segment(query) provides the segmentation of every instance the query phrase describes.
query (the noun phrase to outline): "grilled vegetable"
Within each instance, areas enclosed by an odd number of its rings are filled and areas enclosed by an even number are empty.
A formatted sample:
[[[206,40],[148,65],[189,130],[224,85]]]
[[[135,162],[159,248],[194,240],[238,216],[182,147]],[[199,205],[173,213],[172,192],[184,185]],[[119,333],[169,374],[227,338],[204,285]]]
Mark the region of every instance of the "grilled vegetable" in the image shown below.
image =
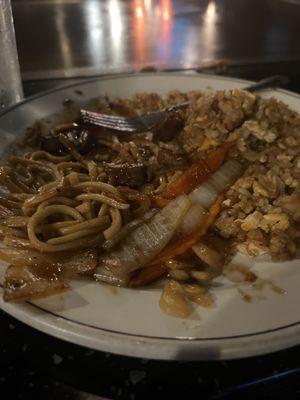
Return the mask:
[[[108,281],[111,283],[126,284],[129,277],[129,273],[144,266],[158,254],[168,243],[180,225],[190,205],[190,201],[187,196],[183,195],[172,201],[149,221],[144,223],[132,232],[110,253],[101,259],[101,264],[97,269],[95,273],[95,277],[100,280]]]

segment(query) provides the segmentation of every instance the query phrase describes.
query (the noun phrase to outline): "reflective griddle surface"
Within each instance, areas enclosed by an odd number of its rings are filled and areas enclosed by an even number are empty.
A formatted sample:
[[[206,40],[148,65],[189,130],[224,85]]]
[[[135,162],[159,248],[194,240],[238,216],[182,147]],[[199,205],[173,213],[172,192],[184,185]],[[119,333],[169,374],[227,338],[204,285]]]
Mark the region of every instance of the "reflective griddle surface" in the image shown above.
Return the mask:
[[[232,64],[266,63],[270,62],[300,60],[300,1],[294,0],[122,0],[14,0],[13,8],[20,61],[24,79],[31,79],[85,76],[114,71],[135,70],[150,65],[162,68],[189,68],[222,60]]]

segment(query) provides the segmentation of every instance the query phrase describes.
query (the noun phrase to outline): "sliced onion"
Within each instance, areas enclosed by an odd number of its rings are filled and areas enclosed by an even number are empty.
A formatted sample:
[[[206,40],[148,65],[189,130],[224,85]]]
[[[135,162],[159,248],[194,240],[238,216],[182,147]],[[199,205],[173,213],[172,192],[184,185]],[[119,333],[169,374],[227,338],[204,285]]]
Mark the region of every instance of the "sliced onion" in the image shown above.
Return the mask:
[[[216,190],[212,184],[209,178],[209,180],[205,182],[200,186],[193,191],[189,196],[193,204],[199,204],[205,208],[208,209],[210,205],[214,202],[218,195],[218,191]]]
[[[77,252],[77,253],[65,258],[64,260],[60,262],[61,272],[60,270],[62,276],[67,277],[73,276],[79,274],[88,274],[95,270],[98,264],[98,252],[94,248],[88,249]]]
[[[16,302],[30,300],[48,296],[65,290],[69,288],[67,284],[57,277],[55,271],[48,271],[47,276],[41,276],[32,271],[29,266],[18,266],[10,265],[7,269],[4,284],[4,300],[9,302],[12,301]]]
[[[104,263],[102,265],[98,267],[94,276],[96,280],[104,282],[111,285],[118,286],[126,286],[129,280],[129,272],[125,270],[125,271],[119,270],[121,269],[107,267]]]
[[[241,174],[243,169],[241,165],[241,164],[234,160],[228,160],[218,171],[213,174],[209,180],[219,193],[223,191],[229,187]]]
[[[217,196],[225,190],[241,175],[242,171],[242,167],[237,161],[233,160],[229,160],[216,172],[205,182],[195,189],[189,196],[192,202],[198,204],[202,205],[204,208],[208,209],[212,203],[216,200]]]
[[[95,278],[100,280],[103,279],[103,275],[107,275],[107,270],[111,271],[113,277],[123,277],[127,275],[131,272],[145,265],[161,251],[171,239],[177,229],[181,224],[184,216],[190,206],[190,201],[187,195],[182,195],[172,201],[152,218],[138,227],[133,231],[112,251],[101,259],[101,265],[96,269]]]
[[[202,286],[191,284],[186,284],[182,286],[185,294],[188,299],[197,304],[204,307],[212,307],[214,304],[213,300],[210,294],[207,290],[207,288]]]
[[[206,215],[205,211],[210,207],[220,194],[230,186],[240,175],[242,171],[242,167],[236,160],[229,160],[215,173],[210,178],[195,189],[189,195],[192,205],[185,217],[183,222],[182,231],[183,235],[187,235],[195,229],[200,226]]]
[[[167,314],[176,317],[185,318],[189,316],[192,310],[190,305],[186,298],[184,291],[182,287],[179,283],[174,280],[170,280],[166,283],[160,298],[159,304],[162,310]]]
[[[184,236],[188,235],[195,227],[196,224],[198,227],[202,220],[207,214],[207,212],[204,207],[203,208],[200,204],[194,203],[187,212],[184,218],[182,226],[181,231]]]
[[[72,276],[79,274],[87,273],[95,269],[98,263],[98,256],[95,249],[83,250],[75,254],[65,252],[62,254],[53,254],[41,253],[35,250],[28,249],[4,248],[0,248],[0,259],[10,264],[20,267],[28,266],[34,269],[36,273],[43,274],[43,271],[47,271],[51,267],[55,268],[57,274],[66,277]]]
[[[17,266],[32,265],[41,264],[50,265],[56,263],[54,258],[52,255],[40,253],[35,250],[20,249],[9,247],[0,248],[0,259],[8,263],[13,264]]]
[[[193,246],[192,248],[195,254],[206,264],[210,266],[212,266],[221,267],[224,263],[225,256],[210,246],[209,246],[203,242],[200,242],[196,244],[198,245]]]
[[[109,251],[110,250],[114,247],[129,234],[139,226],[143,224],[145,222],[151,219],[157,212],[157,210],[153,209],[149,211],[148,211],[143,217],[135,219],[132,221],[123,226],[119,232],[115,234],[113,238],[107,240],[102,244],[102,248]]]

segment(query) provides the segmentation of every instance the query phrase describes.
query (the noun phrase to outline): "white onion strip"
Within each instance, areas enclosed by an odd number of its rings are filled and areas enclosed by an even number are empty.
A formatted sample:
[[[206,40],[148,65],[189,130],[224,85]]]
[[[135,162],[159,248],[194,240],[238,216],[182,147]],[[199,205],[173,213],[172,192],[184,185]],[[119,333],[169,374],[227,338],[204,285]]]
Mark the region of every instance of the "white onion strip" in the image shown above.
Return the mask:
[[[207,211],[220,194],[230,187],[241,174],[243,169],[241,165],[236,160],[229,160],[222,165],[219,170],[212,175],[209,179],[192,191],[189,195],[192,205],[184,219],[182,227],[182,232],[185,236],[190,233],[199,226],[200,226],[205,217]]]
[[[167,244],[173,236],[176,230],[181,224],[185,214],[190,206],[190,201],[187,195],[182,195],[172,201],[151,219],[138,227],[133,231],[121,242],[119,246],[101,260],[101,264],[97,269],[95,275],[95,279],[103,279],[104,275],[112,275],[115,277],[122,276],[124,281],[125,277],[132,271],[137,269],[145,265],[159,253]],[[110,274],[106,271],[112,271]]]

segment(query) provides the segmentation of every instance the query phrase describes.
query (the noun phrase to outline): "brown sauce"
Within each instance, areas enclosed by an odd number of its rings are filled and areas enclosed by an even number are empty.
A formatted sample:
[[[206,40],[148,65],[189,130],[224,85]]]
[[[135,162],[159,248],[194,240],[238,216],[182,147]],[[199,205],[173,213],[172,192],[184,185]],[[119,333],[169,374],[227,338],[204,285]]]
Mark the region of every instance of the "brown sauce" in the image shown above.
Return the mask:
[[[247,267],[243,265],[235,264],[227,264],[224,270],[230,272],[236,272],[240,273],[243,277],[245,282],[250,282],[250,283],[254,282],[258,279],[257,275],[253,272]]]
[[[37,278],[49,280],[50,281],[57,280],[61,272],[61,268],[59,266],[55,265],[47,265],[37,264],[39,265],[28,266],[29,269]]]
[[[282,295],[286,294],[286,291],[282,288],[273,283],[271,280],[259,278],[253,285],[253,287],[257,290],[262,290],[265,286],[269,286],[270,289],[274,292],[278,294]]]
[[[242,290],[243,289],[238,288],[238,292],[239,292],[242,298],[245,302],[250,303],[254,300],[253,299],[249,294]]]
[[[270,279],[266,279],[260,278],[246,266],[237,264],[229,264],[224,269],[231,273],[236,272],[240,273],[243,277],[245,282],[249,282],[255,290],[260,292],[267,286],[274,292],[278,294],[283,295],[287,292],[282,288],[275,284]],[[246,302],[252,302],[253,298],[248,294],[244,291],[238,287],[238,290],[242,298]],[[229,279],[237,283],[236,280],[230,279],[230,276],[226,275]],[[263,299],[264,297],[259,294],[258,298]]]
[[[271,289],[275,292],[282,295],[287,293],[286,290],[285,290],[282,288],[278,286],[271,282],[269,282]]]

